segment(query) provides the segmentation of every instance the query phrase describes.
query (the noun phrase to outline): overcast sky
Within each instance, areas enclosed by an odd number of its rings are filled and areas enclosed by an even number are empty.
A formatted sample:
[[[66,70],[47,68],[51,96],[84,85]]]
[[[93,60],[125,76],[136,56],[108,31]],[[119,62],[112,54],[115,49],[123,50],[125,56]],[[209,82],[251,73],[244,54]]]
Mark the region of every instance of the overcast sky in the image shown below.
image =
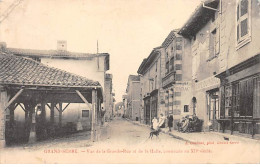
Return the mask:
[[[99,52],[110,53],[110,66],[111,68],[109,72],[113,74],[113,86],[117,102],[122,101],[122,95],[125,93],[128,75],[133,74],[137,74],[137,70],[143,59],[148,57],[153,48],[160,46],[172,29],[180,28],[184,24],[202,0],[23,0],[0,25],[0,41],[6,42],[8,47],[12,47],[32,49],[56,49],[57,44],[57,40],[66,40],[68,45],[66,50],[78,52],[96,53],[97,39],[99,42]],[[18,0],[0,0],[0,14],[2,14],[9,5]]]

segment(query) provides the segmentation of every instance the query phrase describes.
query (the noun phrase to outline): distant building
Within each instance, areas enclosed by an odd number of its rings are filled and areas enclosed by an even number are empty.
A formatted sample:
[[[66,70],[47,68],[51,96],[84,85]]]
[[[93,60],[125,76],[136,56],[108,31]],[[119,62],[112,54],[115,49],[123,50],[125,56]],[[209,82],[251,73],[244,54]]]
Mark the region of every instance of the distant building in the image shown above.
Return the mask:
[[[129,75],[128,80],[126,92],[127,94],[127,107],[126,114],[125,114],[128,119],[139,121],[140,119],[140,90],[141,92],[140,83],[140,77],[137,75]]]
[[[105,119],[108,120],[112,119],[114,115],[114,94],[112,90],[113,86],[113,81],[112,83],[113,75],[111,74],[106,74],[105,83],[105,102],[106,100],[105,107],[106,111],[105,115]]]
[[[123,103],[124,107],[124,111],[123,116],[125,117],[127,109],[127,95],[123,95],[122,98]]]

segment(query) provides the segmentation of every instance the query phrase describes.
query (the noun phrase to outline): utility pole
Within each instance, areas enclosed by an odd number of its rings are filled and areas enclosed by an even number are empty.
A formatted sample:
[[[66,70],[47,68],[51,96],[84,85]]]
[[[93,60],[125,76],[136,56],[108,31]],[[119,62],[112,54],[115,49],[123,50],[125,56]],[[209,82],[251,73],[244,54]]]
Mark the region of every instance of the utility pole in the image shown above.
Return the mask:
[[[98,71],[99,69],[99,56],[97,55],[97,61]],[[98,39],[97,42],[97,54],[99,53]]]

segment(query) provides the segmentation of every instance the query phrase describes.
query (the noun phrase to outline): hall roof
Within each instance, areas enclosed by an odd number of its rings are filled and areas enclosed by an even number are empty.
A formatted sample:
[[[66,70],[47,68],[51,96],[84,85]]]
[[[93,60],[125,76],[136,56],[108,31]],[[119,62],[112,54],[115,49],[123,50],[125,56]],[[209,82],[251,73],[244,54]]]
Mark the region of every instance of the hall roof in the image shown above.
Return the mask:
[[[99,87],[100,83],[75,74],[70,73],[56,68],[50,67],[38,62],[28,58],[17,56],[11,55],[13,54],[0,53],[0,84],[12,85],[35,86],[68,87]]]

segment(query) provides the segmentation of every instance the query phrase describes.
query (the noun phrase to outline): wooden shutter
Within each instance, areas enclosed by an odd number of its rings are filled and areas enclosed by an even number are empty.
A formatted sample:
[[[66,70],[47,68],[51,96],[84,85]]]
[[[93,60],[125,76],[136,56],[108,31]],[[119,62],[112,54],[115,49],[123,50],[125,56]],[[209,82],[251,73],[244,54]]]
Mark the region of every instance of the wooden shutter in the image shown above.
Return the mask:
[[[221,119],[225,118],[225,90],[224,86],[221,86],[220,89],[220,118],[223,118]]]
[[[219,54],[220,50],[220,38],[219,27],[216,28],[215,41],[215,55]]]
[[[260,77],[256,77],[258,78],[254,78],[254,88],[253,103],[253,117],[256,118],[260,118]]]
[[[240,0],[240,5],[238,15],[239,13],[238,27],[239,25],[239,36],[240,40],[238,41],[244,40],[248,33],[250,32],[248,30],[249,26],[248,28],[249,20],[249,12],[248,14],[249,6],[249,2],[251,1],[247,0]]]

